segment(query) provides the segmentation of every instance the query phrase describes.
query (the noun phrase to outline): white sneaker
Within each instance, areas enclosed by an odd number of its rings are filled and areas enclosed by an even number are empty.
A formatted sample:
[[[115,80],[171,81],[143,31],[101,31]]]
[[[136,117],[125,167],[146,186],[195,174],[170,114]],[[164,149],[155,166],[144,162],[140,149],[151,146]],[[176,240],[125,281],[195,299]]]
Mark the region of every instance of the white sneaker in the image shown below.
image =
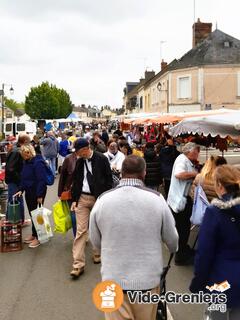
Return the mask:
[[[35,248],[39,246],[40,246],[40,244],[39,240],[35,239],[29,244],[29,246],[27,247],[31,248]]]

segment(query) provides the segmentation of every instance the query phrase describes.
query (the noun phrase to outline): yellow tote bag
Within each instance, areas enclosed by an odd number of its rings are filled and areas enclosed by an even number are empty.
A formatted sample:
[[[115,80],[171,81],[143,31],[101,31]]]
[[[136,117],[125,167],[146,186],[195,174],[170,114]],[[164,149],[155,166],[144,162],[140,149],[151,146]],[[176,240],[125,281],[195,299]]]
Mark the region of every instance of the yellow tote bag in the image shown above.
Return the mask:
[[[68,205],[67,201],[63,201],[59,200],[53,206],[53,217],[55,225],[54,231],[58,233],[65,233],[70,229],[72,228],[72,225],[70,213],[70,209]]]

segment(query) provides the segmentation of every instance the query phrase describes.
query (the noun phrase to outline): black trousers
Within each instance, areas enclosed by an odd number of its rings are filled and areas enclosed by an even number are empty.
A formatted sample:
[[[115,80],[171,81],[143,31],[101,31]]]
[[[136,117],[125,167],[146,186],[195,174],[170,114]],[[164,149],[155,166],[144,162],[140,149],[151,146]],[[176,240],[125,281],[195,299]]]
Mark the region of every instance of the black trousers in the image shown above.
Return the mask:
[[[36,209],[37,209],[38,205],[37,198],[36,194],[30,191],[25,191],[25,198],[31,220],[32,220],[31,210],[32,211]],[[32,236],[36,238],[38,238],[38,237],[33,221],[32,222]],[[43,202],[44,201],[45,195],[47,194],[45,194],[43,198]]]
[[[169,179],[165,179],[164,177],[164,187],[165,195],[166,199],[167,199],[169,191],[170,185],[171,180]]]
[[[188,258],[190,253],[189,250],[188,242],[190,233],[191,225],[190,219],[192,212],[192,208],[193,204],[191,199],[189,196],[187,199],[187,203],[185,209],[181,212],[176,213],[172,211],[175,221],[179,237],[179,248],[176,257],[179,259],[183,260]]]

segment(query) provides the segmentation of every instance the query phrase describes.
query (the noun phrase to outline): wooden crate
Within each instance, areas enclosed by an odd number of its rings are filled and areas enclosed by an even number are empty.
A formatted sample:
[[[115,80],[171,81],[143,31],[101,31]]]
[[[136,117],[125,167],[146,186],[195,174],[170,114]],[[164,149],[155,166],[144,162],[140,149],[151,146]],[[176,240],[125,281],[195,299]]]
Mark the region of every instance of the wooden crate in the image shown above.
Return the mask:
[[[9,252],[18,251],[22,250],[23,247],[22,242],[22,225],[20,224],[14,224],[8,223],[8,222],[4,220],[0,222],[1,238],[1,252]]]

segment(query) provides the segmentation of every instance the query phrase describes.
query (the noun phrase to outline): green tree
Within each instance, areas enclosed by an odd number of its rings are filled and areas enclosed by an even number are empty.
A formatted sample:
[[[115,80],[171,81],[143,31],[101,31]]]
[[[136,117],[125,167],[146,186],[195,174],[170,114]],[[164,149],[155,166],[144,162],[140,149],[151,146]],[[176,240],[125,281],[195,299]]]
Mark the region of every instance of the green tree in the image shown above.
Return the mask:
[[[7,97],[4,97],[4,105],[10,109],[14,111],[16,111],[18,109],[25,109],[25,105],[22,101],[21,103],[17,102],[16,101],[12,99],[8,99]]]
[[[59,103],[59,108],[57,116],[57,118],[65,118],[72,112],[73,108],[72,102],[71,102],[69,94],[63,89],[59,89],[54,86],[53,88],[55,96],[57,99]]]
[[[58,89],[55,85],[51,85],[47,82],[43,82],[42,84],[36,87],[32,87],[25,101],[25,111],[31,118],[36,119],[48,119],[65,118],[71,113],[72,109],[72,105],[69,94],[63,89]]]

